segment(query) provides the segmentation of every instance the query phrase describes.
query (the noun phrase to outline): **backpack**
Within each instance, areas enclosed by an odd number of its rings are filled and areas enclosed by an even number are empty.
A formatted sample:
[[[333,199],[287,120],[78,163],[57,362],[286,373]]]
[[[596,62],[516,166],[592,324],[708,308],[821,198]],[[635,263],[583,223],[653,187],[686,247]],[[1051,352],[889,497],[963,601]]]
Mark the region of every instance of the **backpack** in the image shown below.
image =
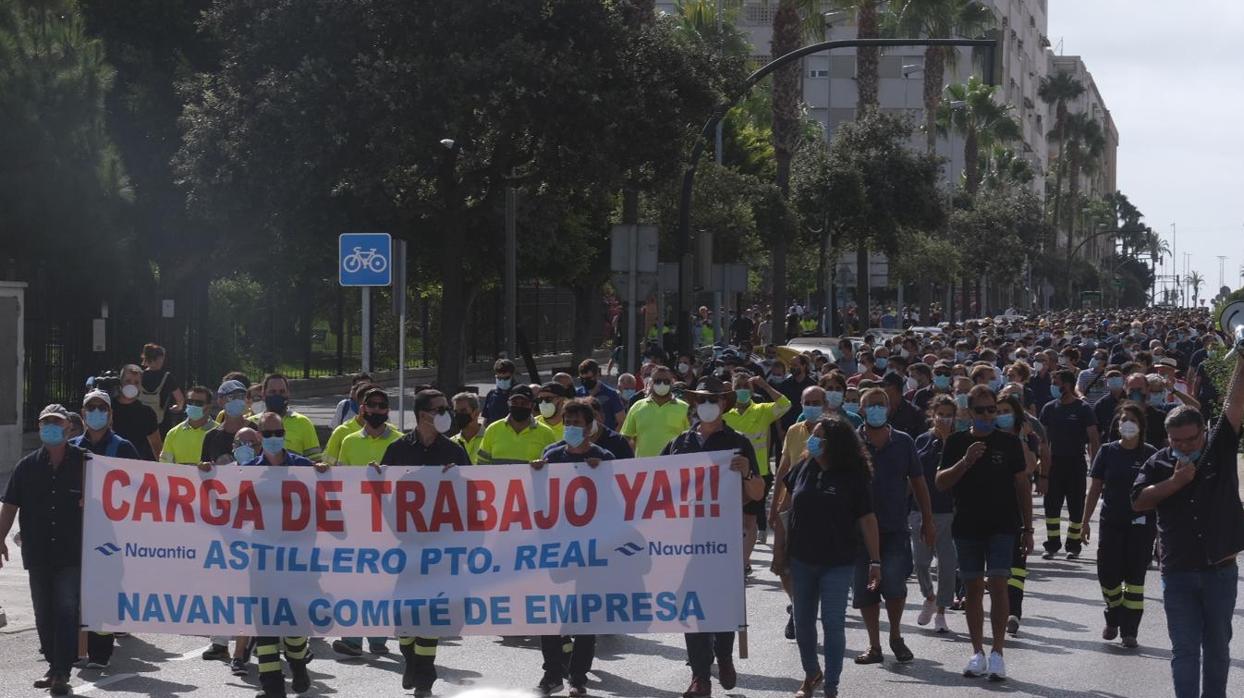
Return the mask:
[[[148,391],[140,385],[140,393],[138,397],[140,403],[150,408],[155,413],[158,424],[163,422],[165,416],[166,406],[162,401],[161,397],[165,383],[168,379],[169,373],[165,372],[159,384],[154,391]]]

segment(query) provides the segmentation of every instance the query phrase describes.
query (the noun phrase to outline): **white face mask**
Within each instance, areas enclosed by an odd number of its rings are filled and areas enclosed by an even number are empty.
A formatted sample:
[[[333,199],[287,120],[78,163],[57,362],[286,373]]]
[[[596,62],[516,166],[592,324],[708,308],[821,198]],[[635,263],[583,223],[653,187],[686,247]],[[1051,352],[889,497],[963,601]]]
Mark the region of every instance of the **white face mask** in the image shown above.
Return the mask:
[[[133,384],[127,384],[121,387],[121,394],[128,399],[133,399],[137,397],[140,391],[138,386]]]
[[[672,387],[670,384],[662,383],[654,383],[652,387],[652,392],[659,396],[663,396],[668,395]]]
[[[453,422],[453,418],[452,413],[446,412],[448,413],[438,414],[434,417],[433,422],[434,426],[438,433],[446,433],[452,428]]]
[[[686,363],[678,363],[677,368],[678,372],[684,374],[690,372],[690,365]]]
[[[1130,439],[1135,438],[1139,435],[1140,431],[1139,425],[1134,422],[1128,421],[1124,421],[1119,423],[1119,432],[1122,437],[1126,439]]]
[[[557,408],[554,403],[546,402],[541,401],[539,405],[540,414],[546,419],[552,418],[556,414]]]
[[[697,416],[701,422],[714,422],[720,417],[721,413],[719,404],[704,402],[697,405],[696,410]]]
[[[252,402],[251,409],[253,415],[261,415],[267,411],[266,404],[263,400],[259,400]]]

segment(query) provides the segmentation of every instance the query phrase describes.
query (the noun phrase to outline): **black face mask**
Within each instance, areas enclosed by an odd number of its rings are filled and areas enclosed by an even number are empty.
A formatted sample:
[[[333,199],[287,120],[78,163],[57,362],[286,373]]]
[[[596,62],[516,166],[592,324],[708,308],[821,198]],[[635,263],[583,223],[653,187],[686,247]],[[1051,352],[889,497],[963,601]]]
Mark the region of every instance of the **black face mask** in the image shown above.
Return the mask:
[[[530,407],[525,407],[509,406],[509,416],[514,420],[518,422],[525,422],[530,419],[532,411]]]
[[[597,384],[597,380],[594,378],[582,378],[581,383],[582,387],[587,391],[591,391],[595,388]]]
[[[269,411],[284,415],[288,406],[288,397],[275,394],[267,396],[264,401],[266,406]]]
[[[453,425],[455,430],[462,431],[471,421],[471,417],[469,413],[455,412]]]
[[[374,428],[378,428],[387,422],[388,415],[383,413],[369,413],[363,417],[368,425]]]

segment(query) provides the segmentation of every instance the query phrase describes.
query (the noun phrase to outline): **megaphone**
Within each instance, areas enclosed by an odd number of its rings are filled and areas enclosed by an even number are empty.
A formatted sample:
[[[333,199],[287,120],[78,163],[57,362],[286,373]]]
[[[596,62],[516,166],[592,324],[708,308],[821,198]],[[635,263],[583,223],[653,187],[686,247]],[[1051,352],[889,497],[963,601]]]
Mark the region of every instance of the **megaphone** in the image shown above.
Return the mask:
[[[1229,359],[1235,355],[1235,346],[1244,340],[1244,301],[1237,301],[1227,305],[1220,314],[1219,322],[1220,328],[1234,340],[1232,349],[1225,357]]]

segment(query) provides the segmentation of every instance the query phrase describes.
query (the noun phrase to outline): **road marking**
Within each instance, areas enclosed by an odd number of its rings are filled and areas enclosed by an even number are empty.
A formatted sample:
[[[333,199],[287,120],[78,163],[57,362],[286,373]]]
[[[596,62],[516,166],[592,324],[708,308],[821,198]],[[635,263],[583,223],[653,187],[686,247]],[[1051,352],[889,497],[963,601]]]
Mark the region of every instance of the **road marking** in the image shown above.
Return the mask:
[[[139,675],[132,673],[124,673],[110,676],[81,686],[73,687],[74,695],[84,694],[97,688],[103,688],[120,682],[128,679],[137,677]]]
[[[172,659],[168,660],[172,662],[189,660],[195,658],[200,657],[202,653],[211,647],[211,644],[192,650]]]

